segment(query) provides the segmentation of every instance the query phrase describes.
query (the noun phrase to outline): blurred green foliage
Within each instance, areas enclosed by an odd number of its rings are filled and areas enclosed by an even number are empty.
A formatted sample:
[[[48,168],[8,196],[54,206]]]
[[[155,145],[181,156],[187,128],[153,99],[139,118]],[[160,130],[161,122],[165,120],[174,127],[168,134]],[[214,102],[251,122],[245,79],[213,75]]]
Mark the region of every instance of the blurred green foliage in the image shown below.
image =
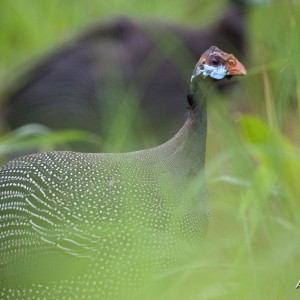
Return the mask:
[[[22,64],[27,63],[48,48],[58,44],[76,33],[87,26],[97,22],[106,20],[113,16],[130,15],[137,19],[154,18],[160,18],[166,20],[171,20],[188,24],[194,23],[201,24],[210,23],[220,15],[226,1],[221,0],[211,4],[211,1],[205,0],[201,0],[201,10],[197,13],[198,1],[192,0],[176,0],[164,3],[158,0],[154,0],[148,3],[135,0],[129,2],[120,0],[106,1],[101,1],[93,0],[86,2],[79,0],[65,0],[67,1],[51,0],[42,1],[30,0],[25,2],[21,0],[12,1],[8,0],[2,0],[0,12],[0,79],[9,72],[13,72],[12,76],[14,76],[16,71]],[[201,13],[205,10],[205,14]]]
[[[300,87],[300,64],[299,60],[300,38],[300,5],[295,1],[279,1],[247,8],[247,30],[249,59],[246,63],[249,73],[227,96],[215,95],[209,104],[209,120],[206,173],[211,197],[212,215],[207,240],[194,263],[184,270],[179,280],[169,288],[164,299],[299,299],[300,293],[295,287],[300,278],[300,242],[299,235],[300,187],[299,183],[300,159],[298,146],[300,141],[299,121]],[[120,14],[141,18],[154,16],[187,24],[208,24],[220,13],[225,1],[156,1],[87,1],[20,1],[2,0],[0,12],[0,79],[4,86],[7,78],[13,78],[20,67],[47,49],[52,47],[88,24]],[[0,152],[7,151],[15,147],[25,149],[29,145],[39,147],[36,139],[21,143],[15,134],[1,138]],[[48,149],[63,139],[71,140],[83,137],[75,133],[60,133],[56,135],[51,132],[47,141],[43,140]],[[118,135],[118,125],[112,134]]]

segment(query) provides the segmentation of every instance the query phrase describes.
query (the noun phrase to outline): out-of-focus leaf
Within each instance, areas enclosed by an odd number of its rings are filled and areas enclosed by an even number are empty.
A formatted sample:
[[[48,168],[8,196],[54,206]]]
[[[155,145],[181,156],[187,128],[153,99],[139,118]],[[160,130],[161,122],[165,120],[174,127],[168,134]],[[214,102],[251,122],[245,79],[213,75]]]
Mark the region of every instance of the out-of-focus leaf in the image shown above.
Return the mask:
[[[55,149],[56,146],[61,145],[67,145],[67,143],[73,142],[88,141],[96,144],[100,144],[99,138],[91,134],[82,131],[74,130],[69,130],[53,131],[46,127],[41,125],[35,124],[29,124],[21,127],[5,135],[0,138],[0,155],[13,154],[11,153],[26,151],[34,149],[37,151],[46,151]]]

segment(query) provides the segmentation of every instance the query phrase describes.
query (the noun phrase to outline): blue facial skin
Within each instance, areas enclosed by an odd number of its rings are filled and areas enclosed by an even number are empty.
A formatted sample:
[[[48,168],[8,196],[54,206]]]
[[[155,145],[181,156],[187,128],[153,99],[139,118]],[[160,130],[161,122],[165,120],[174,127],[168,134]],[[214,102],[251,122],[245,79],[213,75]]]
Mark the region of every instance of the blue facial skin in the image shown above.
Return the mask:
[[[219,80],[224,78],[228,73],[228,72],[224,66],[222,65],[216,67],[207,65],[208,64],[204,64],[202,65],[197,67],[195,72],[192,76],[191,80],[195,79],[193,78],[201,74],[203,74],[204,77],[210,76],[212,78]]]

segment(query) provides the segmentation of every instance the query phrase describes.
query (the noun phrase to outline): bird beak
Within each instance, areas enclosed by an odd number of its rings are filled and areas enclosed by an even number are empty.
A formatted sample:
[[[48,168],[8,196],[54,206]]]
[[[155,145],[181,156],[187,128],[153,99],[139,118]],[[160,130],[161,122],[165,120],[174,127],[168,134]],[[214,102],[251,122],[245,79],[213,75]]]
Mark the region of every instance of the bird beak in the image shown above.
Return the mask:
[[[236,59],[235,62],[235,64],[232,64],[228,63],[226,67],[229,76],[244,76],[248,73],[247,72],[243,64],[241,63]]]

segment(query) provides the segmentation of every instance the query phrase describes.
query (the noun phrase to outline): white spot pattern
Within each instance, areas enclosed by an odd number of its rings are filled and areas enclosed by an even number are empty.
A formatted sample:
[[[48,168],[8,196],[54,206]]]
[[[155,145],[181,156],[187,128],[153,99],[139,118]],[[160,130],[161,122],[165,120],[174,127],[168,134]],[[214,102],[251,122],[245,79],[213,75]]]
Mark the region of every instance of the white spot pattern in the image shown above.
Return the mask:
[[[172,273],[189,257],[191,249],[197,251],[201,238],[206,231],[209,211],[206,190],[203,182],[195,200],[186,194],[190,182],[203,167],[202,163],[205,150],[198,142],[188,144],[187,139],[194,138],[190,131],[195,131],[191,117],[180,132],[167,143],[152,149],[122,154],[86,154],[70,152],[52,152],[27,156],[10,162],[0,169],[0,279],[2,286],[0,293],[0,299],[121,299],[125,295],[130,299],[141,299],[138,292],[146,284],[162,280],[163,274]]]

